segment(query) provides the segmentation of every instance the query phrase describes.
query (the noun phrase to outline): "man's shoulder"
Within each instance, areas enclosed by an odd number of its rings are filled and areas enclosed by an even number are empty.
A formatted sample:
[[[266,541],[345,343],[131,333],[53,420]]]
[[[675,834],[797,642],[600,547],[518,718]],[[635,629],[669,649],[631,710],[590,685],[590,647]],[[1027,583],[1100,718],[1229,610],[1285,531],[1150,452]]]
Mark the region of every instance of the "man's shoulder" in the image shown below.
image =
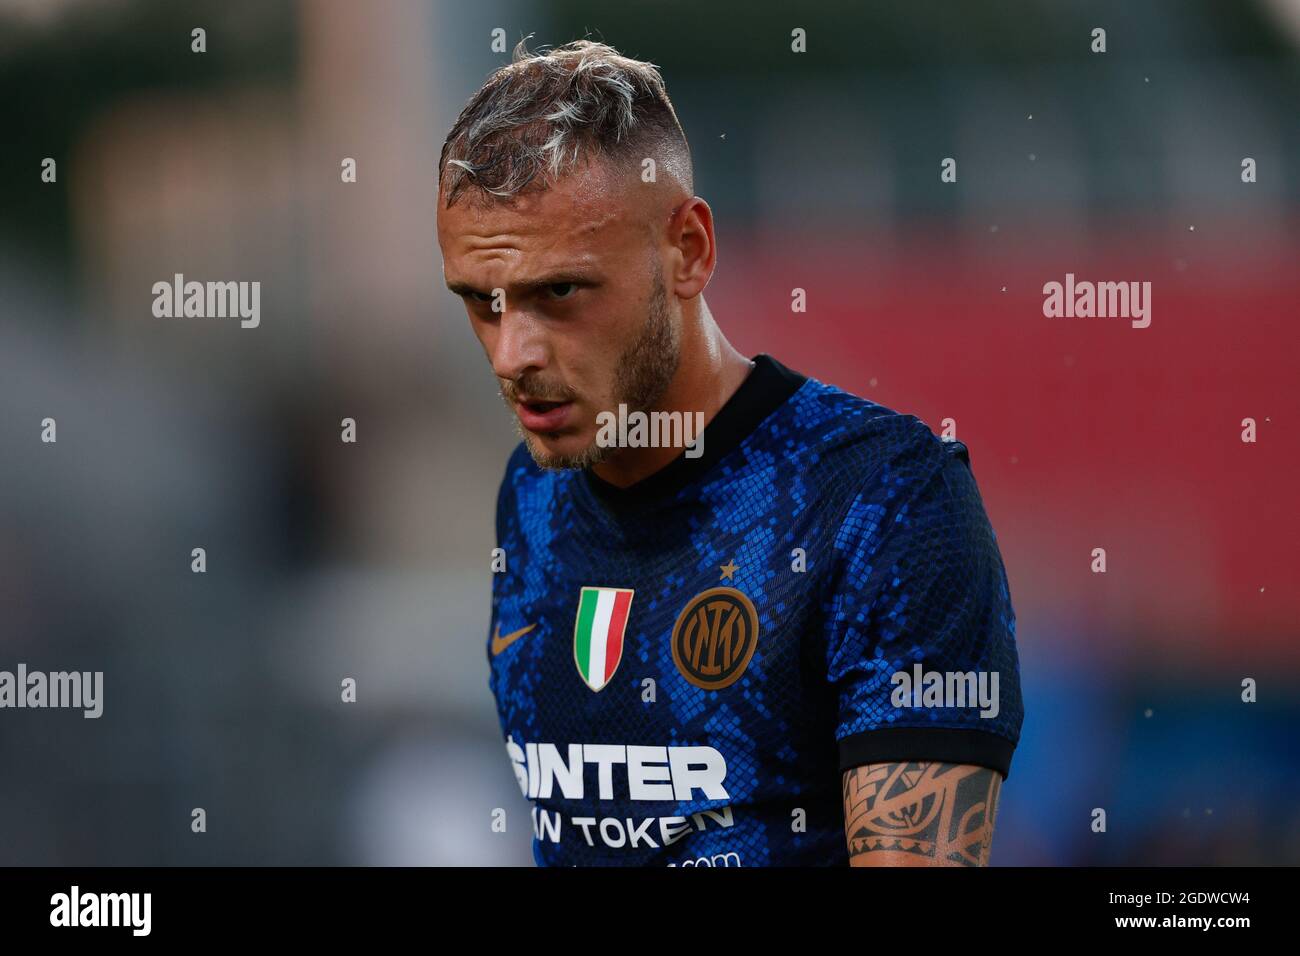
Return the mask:
[[[508,458],[501,480],[498,501],[499,506],[509,497],[524,493],[554,478],[559,473],[542,469],[536,464],[525,443],[521,441],[515,447]]]
[[[838,483],[861,486],[876,476],[905,480],[909,475],[922,476],[956,458],[969,466],[969,450],[965,444],[952,438],[939,438],[924,420],[810,377],[805,385],[792,397],[789,413],[795,435],[785,436],[799,469],[806,470]]]
[[[536,463],[525,443],[521,441],[513,450],[507,461],[498,490],[497,503],[498,515],[523,512],[535,513],[549,511],[554,503],[566,494],[566,485],[579,477],[581,472],[569,469],[544,469]]]
[[[521,440],[513,449],[507,460],[502,480],[502,485],[512,485],[528,478],[540,476],[543,472],[536,464],[529,452],[525,443]]]

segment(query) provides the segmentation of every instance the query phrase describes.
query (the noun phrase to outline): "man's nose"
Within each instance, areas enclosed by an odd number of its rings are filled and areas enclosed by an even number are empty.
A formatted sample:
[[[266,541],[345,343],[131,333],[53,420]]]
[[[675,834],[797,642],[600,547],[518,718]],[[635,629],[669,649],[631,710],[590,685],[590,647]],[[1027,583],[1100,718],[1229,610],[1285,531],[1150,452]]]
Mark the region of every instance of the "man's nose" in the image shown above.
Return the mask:
[[[548,355],[544,331],[540,324],[525,312],[512,309],[507,306],[498,325],[497,335],[491,360],[494,372],[501,379],[517,380],[526,372],[540,371],[547,366]]]

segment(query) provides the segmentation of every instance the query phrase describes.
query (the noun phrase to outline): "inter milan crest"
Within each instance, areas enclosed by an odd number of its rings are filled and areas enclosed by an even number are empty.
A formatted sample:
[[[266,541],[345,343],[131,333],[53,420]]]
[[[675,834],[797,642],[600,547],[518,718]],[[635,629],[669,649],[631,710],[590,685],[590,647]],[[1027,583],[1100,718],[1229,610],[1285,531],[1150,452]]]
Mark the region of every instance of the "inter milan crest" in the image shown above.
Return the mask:
[[[696,595],[680,613],[674,625],[671,638],[671,649],[674,662],[681,673],[690,683],[707,690],[718,690],[728,686],[740,678],[746,669],[755,650],[759,630],[757,612],[748,597],[738,590],[727,587],[716,587]]]
[[[632,589],[593,587],[582,587],[575,624],[574,641],[574,657],[579,674],[593,691],[599,691],[610,681],[622,657],[625,631],[633,593]]]

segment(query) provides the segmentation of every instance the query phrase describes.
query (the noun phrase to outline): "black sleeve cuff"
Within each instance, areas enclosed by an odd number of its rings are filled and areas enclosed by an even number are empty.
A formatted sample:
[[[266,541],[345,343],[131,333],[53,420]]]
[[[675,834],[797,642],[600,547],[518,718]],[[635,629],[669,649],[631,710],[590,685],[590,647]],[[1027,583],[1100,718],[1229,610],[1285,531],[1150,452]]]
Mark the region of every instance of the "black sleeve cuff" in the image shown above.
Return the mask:
[[[983,766],[998,771],[1004,778],[1008,778],[1012,755],[1016,745],[1011,740],[989,731],[932,727],[908,728],[890,727],[854,733],[838,741],[840,771],[870,763],[930,761]]]

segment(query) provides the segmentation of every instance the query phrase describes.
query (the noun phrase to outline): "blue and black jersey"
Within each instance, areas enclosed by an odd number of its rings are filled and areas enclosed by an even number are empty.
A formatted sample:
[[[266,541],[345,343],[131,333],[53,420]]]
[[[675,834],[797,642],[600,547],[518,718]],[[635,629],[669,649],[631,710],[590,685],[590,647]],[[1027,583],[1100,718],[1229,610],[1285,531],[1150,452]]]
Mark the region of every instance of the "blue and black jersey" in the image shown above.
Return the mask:
[[[745,381],[706,427],[700,457],[682,455],[647,479],[621,490],[590,472],[540,470],[521,443],[508,463],[498,500],[497,535],[506,567],[495,575],[487,658],[507,752],[531,809],[535,859],[539,865],[847,865],[841,782],[843,770],[870,762],[937,761],[982,765],[1007,776],[1023,719],[1014,616],[1005,569],[962,442],[937,438],[923,422],[804,376],[761,354]]]

